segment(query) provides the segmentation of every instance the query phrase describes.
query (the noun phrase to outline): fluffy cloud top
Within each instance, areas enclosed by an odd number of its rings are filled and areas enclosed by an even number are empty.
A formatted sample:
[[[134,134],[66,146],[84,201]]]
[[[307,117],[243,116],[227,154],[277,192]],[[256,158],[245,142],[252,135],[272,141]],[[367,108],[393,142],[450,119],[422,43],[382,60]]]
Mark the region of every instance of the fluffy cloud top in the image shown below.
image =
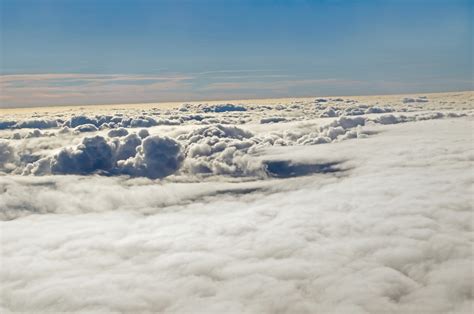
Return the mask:
[[[60,151],[51,162],[51,169],[52,173],[77,174],[89,174],[98,171],[108,171],[113,168],[114,148],[108,143],[104,137],[98,136],[93,137],[88,137],[84,138],[81,144],[73,148],[66,148]]]
[[[165,177],[174,173],[179,169],[184,159],[181,146],[178,142],[173,139],[167,137],[153,136],[148,136],[143,140],[136,134],[130,134],[120,139],[111,140],[98,135],[93,137],[85,137],[79,145],[62,149],[59,153],[55,155],[50,159],[51,169],[51,173],[56,174],[80,174],[84,175],[96,173],[109,175],[116,174],[126,174],[132,176],[142,176],[154,179]],[[42,165],[39,162],[38,167]]]
[[[144,139],[141,145],[137,149],[137,153],[135,156],[123,161],[119,161],[118,168],[120,172],[134,176],[144,176],[153,179],[162,178],[170,175],[176,172],[180,167],[184,159],[181,146],[177,141],[167,137],[153,136],[149,136]]]
[[[15,153],[14,149],[7,140],[0,140],[0,167],[5,168],[7,164],[15,160]]]
[[[169,140],[174,141],[180,152],[171,151],[170,156],[165,152],[161,155],[154,152],[152,148],[145,154],[142,140],[149,137],[150,132],[146,129],[131,133],[123,127],[113,129],[107,132],[108,136],[100,135],[84,138],[80,144],[63,147],[58,153],[43,156],[31,154],[31,150],[20,147],[15,159],[8,164],[11,172],[11,163],[16,164],[16,173],[31,174],[92,174],[144,176],[156,179],[177,173],[179,169],[181,174],[247,176],[262,177],[266,176],[265,165],[252,157],[267,146],[284,146],[325,144],[350,139],[368,137],[362,128],[366,123],[388,124],[451,117],[459,117],[465,114],[435,112],[407,115],[378,115],[372,118],[365,116],[341,116],[302,130],[254,134],[250,130],[231,125],[215,124],[195,129]],[[26,134],[23,138],[28,138],[68,134],[69,130],[67,126],[57,133],[45,134],[38,130]],[[93,124],[81,124],[74,129],[74,134],[85,132],[100,132]],[[69,119],[66,125],[74,125],[80,122],[91,122],[90,118]],[[119,120],[111,116],[97,116],[96,121],[106,121]],[[169,157],[175,162],[177,166],[166,165]],[[120,123],[136,120],[120,118]],[[169,147],[161,147],[167,151]],[[21,135],[16,134],[20,140]]]
[[[58,126],[58,122],[56,120],[36,119],[31,119],[29,120],[21,121],[14,126],[17,128],[28,128],[41,129],[54,128]]]
[[[122,137],[127,135],[130,133],[124,128],[119,128],[117,129],[113,129],[109,131],[107,135],[110,137]]]

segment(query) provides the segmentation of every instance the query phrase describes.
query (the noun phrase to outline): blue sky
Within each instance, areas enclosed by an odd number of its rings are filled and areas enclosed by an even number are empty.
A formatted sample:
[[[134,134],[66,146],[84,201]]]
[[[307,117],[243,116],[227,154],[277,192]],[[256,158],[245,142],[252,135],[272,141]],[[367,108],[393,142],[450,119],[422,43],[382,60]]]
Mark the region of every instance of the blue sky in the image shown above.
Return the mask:
[[[192,1],[34,0],[1,0],[1,106],[26,106],[30,105],[168,101],[303,96],[423,92],[472,89],[473,1],[450,0],[346,1],[341,0],[311,1]]]

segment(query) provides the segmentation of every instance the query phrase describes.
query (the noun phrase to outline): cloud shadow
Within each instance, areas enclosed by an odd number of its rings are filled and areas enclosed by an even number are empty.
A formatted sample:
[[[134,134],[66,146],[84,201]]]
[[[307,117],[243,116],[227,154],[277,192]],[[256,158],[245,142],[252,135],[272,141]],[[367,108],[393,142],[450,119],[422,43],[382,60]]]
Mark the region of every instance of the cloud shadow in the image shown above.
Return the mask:
[[[290,161],[280,160],[272,161],[264,161],[265,169],[266,173],[271,177],[278,178],[288,178],[304,176],[315,174],[321,174],[341,172],[345,171],[348,169],[343,169],[337,166],[343,162],[339,162],[313,163],[294,163]]]

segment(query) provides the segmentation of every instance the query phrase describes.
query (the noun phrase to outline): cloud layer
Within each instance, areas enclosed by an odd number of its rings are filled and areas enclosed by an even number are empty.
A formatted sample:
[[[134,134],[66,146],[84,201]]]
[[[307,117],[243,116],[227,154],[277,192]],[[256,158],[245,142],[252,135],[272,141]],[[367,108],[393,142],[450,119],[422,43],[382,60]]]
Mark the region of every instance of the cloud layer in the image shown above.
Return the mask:
[[[331,154],[343,154],[354,168],[349,176],[325,176],[293,179],[242,195],[237,188],[252,188],[252,183],[232,183],[234,192],[194,199],[190,204],[164,206],[175,194],[177,204],[189,197],[190,186],[171,185],[167,188],[148,182],[124,182],[109,178],[93,177],[74,181],[50,178],[1,183],[8,191],[9,202],[22,200],[21,208],[48,208],[47,212],[63,213],[30,216],[3,223],[2,307],[7,310],[26,311],[147,311],[186,312],[198,308],[205,312],[356,312],[363,313],[385,311],[401,313],[417,311],[469,313],[472,306],[472,243],[469,235],[472,231],[472,209],[469,205],[472,176],[466,169],[472,166],[469,138],[465,132],[473,122],[452,123],[446,120],[412,127],[391,127],[384,135],[356,143],[351,141],[325,146],[305,146],[295,151],[275,150],[269,154],[302,162],[309,158],[326,158]],[[14,197],[24,189],[43,192],[28,194],[30,199]],[[202,193],[210,186],[205,184],[194,187]],[[22,272],[13,271],[18,265],[27,265]],[[143,215],[131,208],[141,208]]]
[[[333,98],[269,105],[229,104],[185,104],[175,109],[142,109],[107,112],[69,111],[41,114],[4,116],[4,129],[0,131],[0,171],[1,285],[0,312],[118,312],[215,313],[354,313],[471,313],[473,306],[473,188],[472,103],[468,94],[458,98],[426,98],[429,102],[379,101],[370,102]],[[37,121],[54,121],[54,128]],[[76,128],[94,126],[85,133]]]

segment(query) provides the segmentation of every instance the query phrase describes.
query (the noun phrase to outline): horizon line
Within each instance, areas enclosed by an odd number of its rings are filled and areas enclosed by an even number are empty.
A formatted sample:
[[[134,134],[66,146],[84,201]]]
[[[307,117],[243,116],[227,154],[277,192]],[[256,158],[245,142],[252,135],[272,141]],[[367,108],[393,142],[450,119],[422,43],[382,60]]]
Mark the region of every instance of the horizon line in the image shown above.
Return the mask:
[[[470,90],[460,90],[438,91],[425,91],[401,93],[387,93],[361,94],[341,95],[343,94],[335,95],[303,95],[297,96],[275,97],[242,98],[240,99],[206,99],[184,100],[156,101],[146,102],[107,103],[73,104],[57,104],[33,106],[10,106],[2,107],[0,103],[0,111],[5,110],[16,110],[14,109],[29,110],[66,107],[64,108],[77,107],[95,107],[118,106],[150,105],[192,104],[201,103],[227,102],[232,103],[232,102],[245,101],[245,102],[252,101],[272,100],[279,101],[277,100],[297,99],[320,98],[343,97],[363,97],[386,96],[405,96],[423,94],[438,94],[461,93],[465,93],[474,92],[474,88]]]

